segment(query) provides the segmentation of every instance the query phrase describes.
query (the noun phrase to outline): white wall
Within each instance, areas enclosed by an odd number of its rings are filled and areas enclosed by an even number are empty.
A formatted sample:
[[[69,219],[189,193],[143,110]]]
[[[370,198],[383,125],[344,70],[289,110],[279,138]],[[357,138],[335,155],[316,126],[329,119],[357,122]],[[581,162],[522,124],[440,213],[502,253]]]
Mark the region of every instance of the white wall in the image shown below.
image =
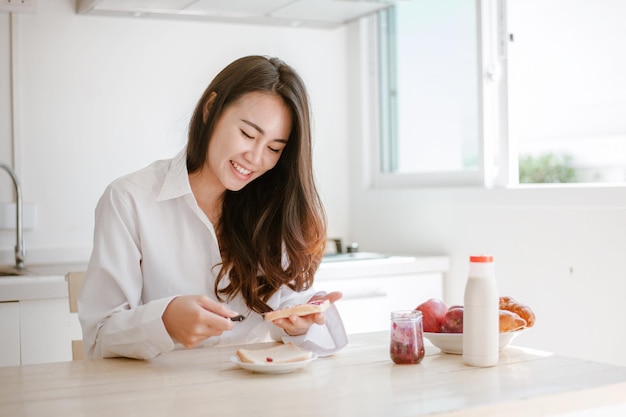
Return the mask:
[[[350,148],[352,152],[350,204],[350,230],[352,238],[368,249],[387,253],[447,255],[451,257],[451,270],[446,279],[445,300],[448,304],[462,304],[469,255],[479,253],[492,253],[495,257],[499,291],[531,306],[537,315],[537,325],[518,338],[519,344],[584,358],[626,365],[626,334],[623,323],[626,288],[626,188],[514,189],[449,188],[393,189],[374,189],[369,186],[370,142],[376,143],[376,135],[371,133],[366,109],[361,113],[350,113]],[[366,102],[370,98],[366,80],[367,72],[361,70],[364,48],[351,48],[349,71],[362,75],[351,79],[349,95],[353,107]],[[351,25],[348,37],[357,39],[366,25]],[[416,305],[425,300],[416,294]]]
[[[76,14],[74,0],[48,0],[38,2],[37,14],[14,14],[13,44],[16,59],[16,166],[22,183],[24,200],[35,203],[38,211],[36,229],[24,232],[28,255],[27,262],[87,261],[91,247],[94,207],[105,186],[116,177],[140,168],[157,159],[172,157],[185,143],[188,120],[198,98],[216,73],[234,59],[247,54],[277,55],[298,70],[309,87],[314,119],[314,141],[318,183],[328,211],[330,234],[340,236],[347,235],[347,156],[345,28],[315,29],[132,18],[85,16]],[[9,79],[11,34],[9,14],[0,13],[0,161],[11,164]],[[0,264],[13,262],[14,232],[0,229]],[[0,175],[0,201],[12,201],[9,178],[3,171]]]
[[[73,0],[38,1],[39,11],[34,15],[18,15],[16,48],[19,56],[18,163],[26,200],[36,203],[39,211],[38,228],[24,234],[31,261],[77,257],[85,261],[91,244],[93,208],[105,185],[120,174],[142,167],[154,159],[171,156],[183,144],[188,117],[200,93],[216,71],[235,58],[250,53],[278,55],[299,69],[310,89],[315,117],[317,175],[330,219],[331,234],[357,241],[367,250],[413,254],[447,254],[453,259],[445,300],[450,303],[460,303],[469,253],[488,252],[495,254],[501,294],[509,294],[532,306],[538,315],[537,326],[519,338],[520,343],[557,352],[626,365],[622,302],[626,289],[626,190],[484,190],[472,189],[372,190],[367,188],[367,140],[372,133],[362,128],[369,115],[360,110],[365,91],[358,53],[358,25],[332,30],[324,30],[79,16],[75,14]],[[0,13],[0,161],[11,161],[7,108],[9,17]],[[13,260],[13,233],[0,230],[0,252],[2,264]],[[8,181],[0,176],[0,202],[12,199]],[[416,293],[416,304],[423,301]]]

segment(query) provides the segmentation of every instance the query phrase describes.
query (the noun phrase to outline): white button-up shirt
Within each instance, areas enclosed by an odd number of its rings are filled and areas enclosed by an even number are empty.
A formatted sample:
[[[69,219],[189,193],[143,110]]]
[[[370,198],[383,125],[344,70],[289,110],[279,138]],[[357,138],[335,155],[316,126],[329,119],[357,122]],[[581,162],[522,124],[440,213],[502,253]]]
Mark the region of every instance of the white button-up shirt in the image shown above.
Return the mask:
[[[174,159],[158,161],[141,170],[118,179],[107,187],[96,208],[93,251],[78,302],[79,314],[87,357],[121,357],[150,358],[177,347],[165,328],[162,315],[169,302],[177,295],[204,294],[215,300],[214,285],[221,257],[214,228],[202,210],[198,207],[190,186],[186,166],[186,156],[184,148]],[[326,326],[313,325],[305,336],[291,337],[258,314],[252,313],[245,321],[236,323],[234,329],[204,341],[205,346],[269,341],[274,340],[291,341],[302,347],[322,355],[329,354],[345,346],[347,340],[341,319],[334,306],[326,311]],[[316,293],[313,289],[298,293],[284,286],[267,301],[273,309],[304,303]],[[249,312],[242,297],[238,295],[226,306],[230,309],[245,314]]]

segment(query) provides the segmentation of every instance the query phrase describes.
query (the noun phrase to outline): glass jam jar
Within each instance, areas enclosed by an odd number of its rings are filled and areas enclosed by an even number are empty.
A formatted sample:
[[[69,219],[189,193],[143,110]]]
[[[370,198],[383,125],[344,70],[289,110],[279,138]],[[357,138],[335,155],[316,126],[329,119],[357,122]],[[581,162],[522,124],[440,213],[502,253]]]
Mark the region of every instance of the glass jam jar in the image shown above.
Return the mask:
[[[402,310],[391,312],[390,347],[390,356],[394,363],[399,364],[416,364],[420,363],[425,354],[423,339],[422,313],[417,310]]]

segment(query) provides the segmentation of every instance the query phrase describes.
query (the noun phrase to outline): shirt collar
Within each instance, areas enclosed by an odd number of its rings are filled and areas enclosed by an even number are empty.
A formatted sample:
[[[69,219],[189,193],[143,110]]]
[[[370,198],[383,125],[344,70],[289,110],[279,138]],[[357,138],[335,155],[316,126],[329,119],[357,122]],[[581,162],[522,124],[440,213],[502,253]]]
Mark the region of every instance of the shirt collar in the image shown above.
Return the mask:
[[[192,194],[186,163],[186,146],[171,160],[158,196],[156,201],[160,201],[177,198],[187,194]]]

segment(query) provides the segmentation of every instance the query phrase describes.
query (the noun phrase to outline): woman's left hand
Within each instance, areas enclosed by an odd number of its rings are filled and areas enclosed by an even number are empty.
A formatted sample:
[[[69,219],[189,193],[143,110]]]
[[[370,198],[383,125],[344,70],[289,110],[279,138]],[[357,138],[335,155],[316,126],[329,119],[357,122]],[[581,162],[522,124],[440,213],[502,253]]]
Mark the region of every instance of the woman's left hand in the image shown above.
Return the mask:
[[[273,323],[284,330],[289,336],[299,336],[304,334],[307,332],[311,325],[316,324],[321,325],[325,324],[325,317],[323,312],[302,316],[292,315],[286,318],[282,318],[273,320]],[[341,292],[331,292],[327,294],[313,297],[307,302],[328,300],[333,303],[343,297]]]

